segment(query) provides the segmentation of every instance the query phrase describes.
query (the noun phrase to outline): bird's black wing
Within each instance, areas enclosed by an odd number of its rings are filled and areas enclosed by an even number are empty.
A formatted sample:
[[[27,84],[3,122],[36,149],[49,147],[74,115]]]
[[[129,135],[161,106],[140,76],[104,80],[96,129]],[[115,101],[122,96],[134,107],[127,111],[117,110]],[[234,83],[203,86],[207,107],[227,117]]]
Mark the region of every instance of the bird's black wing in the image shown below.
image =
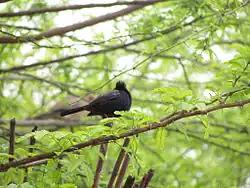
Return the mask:
[[[124,107],[124,97],[119,90],[112,90],[100,96],[93,101],[88,105],[88,109],[90,112],[89,116],[90,115],[97,115],[112,114],[115,112],[113,111],[121,110],[125,110]]]

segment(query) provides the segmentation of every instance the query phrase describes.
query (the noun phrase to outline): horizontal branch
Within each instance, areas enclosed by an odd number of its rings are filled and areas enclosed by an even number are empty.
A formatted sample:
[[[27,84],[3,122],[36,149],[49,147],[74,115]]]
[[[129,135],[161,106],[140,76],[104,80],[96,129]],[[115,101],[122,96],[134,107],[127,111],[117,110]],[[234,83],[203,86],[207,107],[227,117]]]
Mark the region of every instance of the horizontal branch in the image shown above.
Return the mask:
[[[187,111],[183,110],[175,113],[169,116],[167,116],[161,119],[160,123],[153,123],[148,126],[132,129],[123,133],[118,136],[114,136],[112,135],[108,136],[104,136],[89,140],[89,141],[82,143],[74,145],[71,147],[63,151],[64,152],[70,152],[85,148],[87,147],[99,145],[113,141],[123,138],[133,136],[142,133],[154,130],[162,127],[166,127],[170,124],[184,118],[197,116],[200,115],[206,115],[209,113],[222,109],[237,107],[242,107],[247,104],[250,103],[250,99],[246,99],[248,100],[244,100],[233,103],[225,104],[219,104],[213,107],[208,108],[203,110]],[[56,151],[53,152],[45,153],[31,157],[26,158],[4,164],[0,164],[0,171],[5,171],[12,167],[16,167],[39,160],[49,158],[56,156]],[[242,155],[250,155],[250,153],[246,152],[241,152]]]
[[[123,5],[146,5],[151,4],[154,2],[159,2],[159,0],[151,0],[149,1],[120,1],[112,3],[104,3],[96,4],[72,5],[63,6],[51,7],[44,8],[31,10],[27,10],[16,12],[10,12],[0,13],[0,17],[15,17],[26,16],[30,16],[38,14],[41,14],[49,12],[58,12],[68,10],[76,10],[86,8],[106,7],[118,6]],[[0,1],[1,4],[1,1],[5,1],[3,0]],[[6,1],[8,1],[8,0],[4,0]]]
[[[0,37],[0,43],[21,43],[25,42],[41,40],[41,39],[48,38],[55,36],[61,36],[69,32],[74,31],[103,22],[110,20],[112,20],[118,18],[118,17],[126,15],[142,8],[148,5],[150,5],[161,1],[159,0],[157,1],[153,0],[149,0],[150,3],[142,5],[134,5],[115,12],[104,15],[88,20],[74,24],[63,27],[58,27],[47,31],[38,35],[31,35],[23,37],[18,37],[18,38],[7,36]]]

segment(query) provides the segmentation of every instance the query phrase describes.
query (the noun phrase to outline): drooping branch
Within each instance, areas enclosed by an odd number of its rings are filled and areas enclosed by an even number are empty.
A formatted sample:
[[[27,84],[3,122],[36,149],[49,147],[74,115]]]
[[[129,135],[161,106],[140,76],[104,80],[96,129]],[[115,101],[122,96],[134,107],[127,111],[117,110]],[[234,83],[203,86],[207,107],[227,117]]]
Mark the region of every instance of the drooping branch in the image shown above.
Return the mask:
[[[74,24],[63,27],[58,27],[47,31],[38,35],[33,35],[22,37],[18,37],[18,38],[6,36],[2,37],[0,37],[0,43],[21,43],[25,42],[41,40],[41,39],[48,38],[55,36],[61,36],[71,31],[75,31],[90,26],[95,25],[95,24],[118,18],[118,17],[126,15],[142,8],[148,5],[150,5],[161,1],[149,0],[150,3],[142,5],[136,5],[130,6],[119,11],[100,16],[95,18]]]
[[[114,136],[112,135],[108,136],[104,136],[89,140],[89,141],[75,145],[63,151],[66,152],[70,152],[85,148],[90,146],[94,146],[99,145],[113,141],[123,138],[128,137],[157,129],[162,127],[166,127],[172,123],[185,118],[189,117],[193,117],[201,115],[206,115],[209,113],[223,109],[237,107],[242,107],[245,105],[250,103],[250,99],[246,99],[248,100],[244,100],[233,103],[223,104],[219,104],[213,107],[208,108],[203,110],[195,110],[187,111],[183,110],[175,113],[169,116],[163,117],[159,123],[153,123],[147,126],[138,128],[132,129],[123,133],[118,136]],[[9,169],[11,167],[16,167],[39,160],[49,158],[56,156],[56,152],[51,152],[49,153],[45,153],[31,157],[23,159],[0,165],[0,171],[5,171]],[[241,151],[241,155],[250,155],[250,153]]]
[[[141,0],[142,1],[120,1],[112,3],[104,3],[94,4],[72,5],[62,6],[43,8],[31,10],[27,10],[16,12],[10,12],[0,13],[0,17],[12,17],[29,16],[51,12],[58,12],[68,10],[76,10],[86,8],[106,7],[107,7],[123,5],[146,5],[163,1],[165,0],[149,0],[145,1]],[[1,0],[0,3],[5,1],[5,2],[9,0]]]

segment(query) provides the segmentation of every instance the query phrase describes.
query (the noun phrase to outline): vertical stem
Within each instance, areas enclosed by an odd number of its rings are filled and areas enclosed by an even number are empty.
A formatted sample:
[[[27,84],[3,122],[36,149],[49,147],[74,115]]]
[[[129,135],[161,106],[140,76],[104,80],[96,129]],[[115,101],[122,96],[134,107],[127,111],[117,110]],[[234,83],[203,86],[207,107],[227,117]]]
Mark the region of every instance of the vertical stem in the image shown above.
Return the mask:
[[[26,174],[24,178],[23,182],[27,182],[28,180],[28,176],[27,178],[28,172],[28,167],[26,167],[25,170]],[[34,136],[31,136],[30,139],[30,146],[34,145],[36,140],[35,140]],[[32,133],[33,132],[37,131],[38,127],[37,126],[33,126],[35,127],[32,129]],[[31,153],[33,152],[33,148],[31,146],[29,149],[30,154]]]
[[[130,175],[129,175],[123,187],[124,188],[132,188],[134,183],[135,177],[134,177]]]
[[[15,135],[15,127],[16,123],[15,118],[14,118],[10,120],[10,132],[9,147],[9,155],[14,155],[14,151]],[[9,159],[9,163],[10,162],[14,160],[11,156]]]
[[[127,153],[124,160],[119,174],[115,185],[115,188],[120,188],[125,174],[129,163],[130,159],[129,153]]]
[[[154,170],[152,169],[150,169],[147,174],[145,174],[140,184],[140,188],[146,188],[151,180],[154,174]]]
[[[97,188],[99,184],[101,172],[103,165],[103,161],[104,161],[102,157],[100,155],[98,161],[96,171],[94,178],[94,182],[92,186],[92,188]],[[107,143],[100,145],[100,152],[103,156],[104,158],[105,156],[107,151],[108,143]]]
[[[35,144],[35,140],[34,136],[31,136],[30,139],[30,146],[34,145]],[[32,133],[33,132],[37,131],[38,127],[36,126],[32,129]],[[31,153],[33,152],[33,148],[31,146],[29,149],[30,154]]]
[[[129,138],[126,138],[124,141],[122,148],[119,155],[117,159],[111,175],[111,177],[108,184],[108,188],[112,188],[113,186],[113,184],[118,173],[120,168],[120,166],[125,155],[125,151],[124,148],[128,146],[130,141]]]

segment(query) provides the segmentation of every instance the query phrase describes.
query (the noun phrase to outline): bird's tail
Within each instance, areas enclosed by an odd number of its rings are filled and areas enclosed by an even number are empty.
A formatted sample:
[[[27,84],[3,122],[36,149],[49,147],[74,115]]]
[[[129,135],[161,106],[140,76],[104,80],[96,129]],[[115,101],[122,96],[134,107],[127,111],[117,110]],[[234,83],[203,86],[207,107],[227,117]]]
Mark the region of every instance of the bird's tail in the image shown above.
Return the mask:
[[[82,111],[87,109],[87,106],[81,106],[83,107],[79,107],[71,109],[66,110],[61,112],[60,115],[63,116],[69,115],[75,113]]]

